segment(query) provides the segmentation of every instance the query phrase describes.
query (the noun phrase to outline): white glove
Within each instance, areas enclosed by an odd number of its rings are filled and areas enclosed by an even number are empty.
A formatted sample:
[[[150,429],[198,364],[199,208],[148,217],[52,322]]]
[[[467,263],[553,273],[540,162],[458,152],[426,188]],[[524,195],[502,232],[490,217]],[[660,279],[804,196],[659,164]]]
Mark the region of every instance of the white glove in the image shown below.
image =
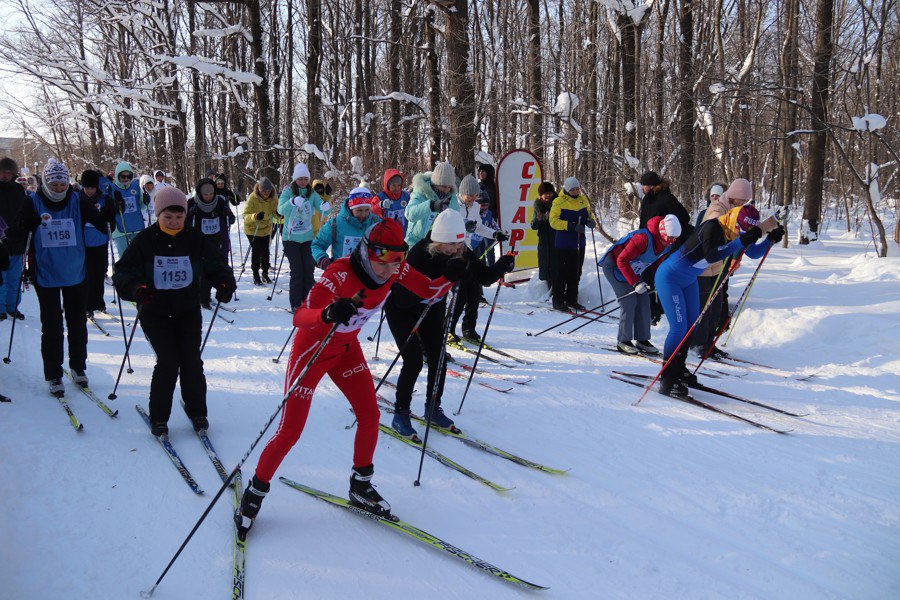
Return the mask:
[[[332,210],[332,205],[328,202],[327,201],[323,201],[320,206],[320,212],[324,213],[328,213]]]
[[[644,294],[648,292],[650,288],[645,282],[641,281],[634,286],[634,289],[637,294]]]
[[[296,196],[291,200],[291,204],[296,207],[298,207],[302,205],[302,203],[306,200],[302,197],[300,196]]]

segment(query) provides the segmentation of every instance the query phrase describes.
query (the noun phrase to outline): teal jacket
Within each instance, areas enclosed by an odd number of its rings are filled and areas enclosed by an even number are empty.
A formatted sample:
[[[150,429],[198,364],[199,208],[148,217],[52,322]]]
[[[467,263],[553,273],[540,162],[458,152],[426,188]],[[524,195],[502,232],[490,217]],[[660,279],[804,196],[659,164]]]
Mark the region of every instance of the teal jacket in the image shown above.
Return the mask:
[[[431,172],[416,174],[413,178],[413,188],[410,200],[405,210],[405,214],[408,224],[405,240],[409,246],[413,246],[425,237],[438,213],[431,210],[431,201],[438,198],[436,191],[431,187]],[[457,197],[457,188],[454,183],[450,191],[448,207],[458,211],[460,206]]]
[[[279,198],[277,209],[278,214],[284,217],[284,223],[282,231],[282,240],[302,243],[312,241],[318,232],[324,219],[321,207],[322,201],[321,197],[310,187],[301,190],[296,202],[290,184],[282,192]]]
[[[339,214],[324,225],[315,238],[312,244],[312,252],[313,258],[316,263],[323,257],[328,257],[328,248],[331,247],[331,259],[335,260],[349,255],[358,244],[369,227],[382,220],[370,212],[369,216],[362,223],[351,214],[346,199],[341,207]]]

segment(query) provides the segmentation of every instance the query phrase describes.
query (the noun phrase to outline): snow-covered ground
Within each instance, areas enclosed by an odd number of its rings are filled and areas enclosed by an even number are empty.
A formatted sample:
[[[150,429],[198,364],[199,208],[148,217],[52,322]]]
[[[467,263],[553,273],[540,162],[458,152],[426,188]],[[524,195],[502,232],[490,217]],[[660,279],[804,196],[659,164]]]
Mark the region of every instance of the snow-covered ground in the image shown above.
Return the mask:
[[[593,324],[572,335],[525,336],[561,320],[561,315],[535,306],[530,286],[502,290],[489,338],[496,345],[536,361],[513,371],[536,379],[503,395],[474,384],[457,423],[466,432],[532,460],[572,471],[561,477],[530,470],[434,434],[429,444],[485,477],[516,489],[500,494],[426,458],[421,488],[412,486],[420,455],[409,447],[382,435],[376,454],[376,484],[400,517],[522,578],[551,587],[546,592],[525,592],[411,540],[275,482],[248,541],[246,598],[563,598],[900,598],[900,343],[900,258],[875,259],[862,241],[826,235],[820,245],[773,249],[726,349],[736,355],[777,367],[787,373],[749,371],[745,376],[704,380],[712,385],[807,416],[797,419],[719,397],[698,396],[723,408],[794,432],[781,436],[651,393],[635,408],[640,389],[610,379],[613,368],[655,374],[655,365],[580,344],[614,341],[614,326]],[[0,597],[12,599],[133,598],[152,585],[221,484],[179,407],[169,421],[172,441],[207,494],[199,498],[185,485],[133,408],[146,401],[154,357],[140,331],[132,348],[133,375],[123,375],[112,421],[68,384],[67,396],[85,431],[75,434],[58,403],[46,393],[39,358],[40,324],[35,296],[25,296],[10,365],[0,365],[0,390],[14,400],[0,406]],[[232,326],[216,321],[205,353],[212,439],[229,469],[242,456],[280,400],[285,362],[273,363],[289,329],[286,293],[266,302],[267,289],[250,287],[244,274]],[[306,431],[277,474],[341,495],[347,493],[353,434],[347,402],[327,379],[318,390]],[[226,493],[154,594],[157,599],[219,599],[230,595],[233,503]],[[103,338],[90,324],[89,373],[92,387],[103,399],[112,390],[123,351],[122,331],[109,324],[113,336]],[[594,265],[586,261],[582,303],[599,304]],[[466,382],[449,378],[443,405],[455,411]],[[734,276],[730,296],[735,301],[753,271],[752,260]],[[383,372],[395,346],[384,337],[372,371]],[[368,323],[360,339],[371,359],[376,323]],[[11,322],[0,323],[3,355]],[[412,408],[422,410],[422,379]],[[660,346],[665,333],[664,323],[652,333]],[[243,470],[251,475],[261,444]],[[811,374],[814,378],[801,382],[786,374]],[[514,372],[482,362],[484,368],[500,373]]]

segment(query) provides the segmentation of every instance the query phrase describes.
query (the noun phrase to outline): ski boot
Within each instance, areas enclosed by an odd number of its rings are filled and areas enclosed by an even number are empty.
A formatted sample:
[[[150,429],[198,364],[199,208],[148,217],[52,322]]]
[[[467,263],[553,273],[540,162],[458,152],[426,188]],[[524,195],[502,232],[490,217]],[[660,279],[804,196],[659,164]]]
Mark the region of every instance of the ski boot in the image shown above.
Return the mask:
[[[258,272],[259,271],[253,271],[252,275],[253,277],[253,281],[254,285],[258,286],[262,286],[262,281]]]
[[[88,379],[86,375],[84,370],[76,369],[72,368],[71,371],[73,382],[80,387],[87,388],[89,384]]]
[[[576,301],[572,302],[568,302],[567,304],[570,309],[575,312],[586,312],[586,307]]]
[[[447,342],[453,344],[459,344],[461,340],[459,336],[454,332],[456,331],[452,331],[448,333]]]
[[[209,424],[207,417],[203,416],[197,416],[190,419],[195,432],[207,431]]]
[[[468,341],[476,343],[481,343],[482,340],[480,335],[473,329],[471,330],[463,330],[462,337]]]
[[[632,355],[638,354],[640,351],[638,347],[637,347],[630,341],[621,341],[617,342],[616,349],[623,354]]]
[[[365,467],[354,467],[351,471],[349,497],[351,505],[381,517],[393,520],[398,520],[391,513],[391,507],[372,486],[371,481],[374,471],[373,464]]]
[[[410,417],[410,410],[396,410],[392,420],[392,428],[399,434],[404,437],[417,441],[418,438],[416,430],[412,427]]]
[[[264,284],[268,284],[272,283],[272,281],[268,273],[268,270],[264,270],[261,275],[261,278]]]
[[[553,300],[552,303],[552,309],[563,312],[570,312],[569,308],[567,307],[565,303],[561,301]]]
[[[260,509],[262,501],[269,491],[270,487],[270,483],[260,481],[254,474],[242,497],[240,507],[235,511],[234,519],[239,539],[244,541],[256,518]]]
[[[433,410],[426,406],[425,419],[430,420],[433,425],[457,433],[461,431],[454,426],[454,421],[445,414],[440,406],[435,407]]]
[[[151,432],[153,436],[159,437],[168,436],[168,427],[166,421],[156,421],[151,423]]]
[[[61,378],[52,378],[47,380],[49,385],[49,390],[50,394],[58,398],[63,398],[65,390],[64,385]]]
[[[688,388],[681,380],[676,377],[668,376],[664,374],[659,381],[659,393],[668,396],[679,399],[685,399],[690,398]]]

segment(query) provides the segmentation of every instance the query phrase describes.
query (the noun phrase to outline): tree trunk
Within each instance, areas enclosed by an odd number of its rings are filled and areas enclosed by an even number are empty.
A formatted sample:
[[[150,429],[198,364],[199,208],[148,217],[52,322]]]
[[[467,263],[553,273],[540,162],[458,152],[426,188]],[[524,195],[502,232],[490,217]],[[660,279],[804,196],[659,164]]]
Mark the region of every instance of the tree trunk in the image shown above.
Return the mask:
[[[440,67],[435,45],[436,41],[434,17],[434,12],[429,10],[425,15],[424,27],[426,32],[426,44],[428,77],[430,82],[429,91],[430,121],[429,170],[440,160],[441,156],[440,108],[441,104]]]
[[[401,0],[391,0],[389,8],[389,25],[390,43],[388,49],[388,62],[390,91],[400,91],[400,72],[401,68],[400,45],[402,33]],[[401,154],[403,138],[400,134],[400,122],[401,116],[400,101],[391,99],[389,107],[390,111],[390,120],[385,134],[394,142],[387,145],[387,155],[384,157],[389,164],[398,165]]]
[[[695,184],[696,180],[695,169],[695,148],[694,139],[695,107],[693,90],[694,80],[693,53],[693,16],[694,6],[692,0],[682,0],[679,15],[680,40],[678,46],[678,52],[680,83],[680,107],[678,123],[678,136],[681,149],[679,155],[681,181],[686,185],[686,189],[681,189],[681,197],[687,207],[692,207],[695,201]]]
[[[322,137],[320,122],[321,98],[319,87],[320,82],[321,39],[321,0],[307,0],[308,33],[307,44],[307,80],[306,84],[307,100],[307,117],[308,141],[321,147]],[[315,156],[310,155],[308,159],[310,170],[317,171],[320,164]]]
[[[529,105],[535,108],[529,117],[529,147],[539,161],[543,161],[543,139],[542,135],[543,125],[542,119],[543,95],[541,80],[541,42],[540,19],[540,7],[539,0],[527,0],[528,18],[528,50],[529,72],[528,87],[529,91],[528,98]]]
[[[785,39],[782,49],[781,66],[783,91],[781,109],[784,137],[780,144],[777,189],[780,203],[786,211],[792,206],[794,198],[794,177],[796,152],[792,144],[793,136],[787,135],[796,129],[797,119],[797,108],[795,102],[797,95],[794,91],[798,83],[798,54],[799,0],[787,0],[785,19]],[[788,246],[790,236],[784,235],[782,243],[784,247]]]
[[[446,14],[447,54],[447,76],[449,80],[448,88],[451,98],[455,98],[455,105],[451,101],[449,109],[451,133],[450,161],[460,174],[471,170],[474,157],[476,138],[474,89],[468,67],[470,47],[468,35],[468,0],[455,0],[454,5],[455,11]]]
[[[828,104],[828,92],[830,81],[830,63],[833,52],[832,33],[834,0],[818,0],[816,16],[816,26],[817,30],[810,112],[812,120],[812,128],[816,131],[811,136],[808,158],[807,196],[804,205],[803,218],[807,225],[800,240],[800,244],[807,244],[811,241],[818,239],[818,231],[823,197],[826,149],[828,138],[827,122]]]

